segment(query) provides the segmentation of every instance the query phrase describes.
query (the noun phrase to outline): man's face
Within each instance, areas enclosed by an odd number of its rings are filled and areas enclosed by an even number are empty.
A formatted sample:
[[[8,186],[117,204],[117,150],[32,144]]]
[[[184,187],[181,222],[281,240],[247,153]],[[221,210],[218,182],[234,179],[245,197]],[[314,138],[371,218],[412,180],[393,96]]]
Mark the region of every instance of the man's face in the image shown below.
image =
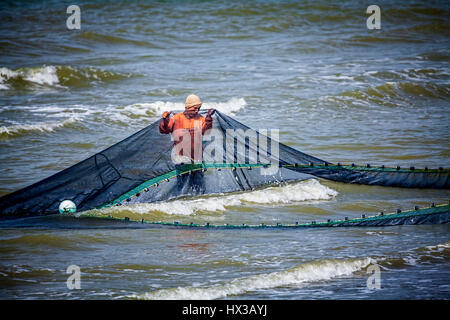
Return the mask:
[[[190,107],[185,111],[190,117],[191,115],[191,117],[196,115],[200,109],[201,107],[201,105],[198,105]]]

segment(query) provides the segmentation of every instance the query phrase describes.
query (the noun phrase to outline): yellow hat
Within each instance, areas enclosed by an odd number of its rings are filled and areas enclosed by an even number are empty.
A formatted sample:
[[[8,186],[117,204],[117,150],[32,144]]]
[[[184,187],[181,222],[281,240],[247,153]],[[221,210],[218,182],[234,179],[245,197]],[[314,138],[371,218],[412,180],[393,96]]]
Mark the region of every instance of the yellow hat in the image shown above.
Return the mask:
[[[185,108],[189,108],[196,105],[201,105],[202,103],[199,97],[193,94],[191,94],[186,98],[185,107]]]

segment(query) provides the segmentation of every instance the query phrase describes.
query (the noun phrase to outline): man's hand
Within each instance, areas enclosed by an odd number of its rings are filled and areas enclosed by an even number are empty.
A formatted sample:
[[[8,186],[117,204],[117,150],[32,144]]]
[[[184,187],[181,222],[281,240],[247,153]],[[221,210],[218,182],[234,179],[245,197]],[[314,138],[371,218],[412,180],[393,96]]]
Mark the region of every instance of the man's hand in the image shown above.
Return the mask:
[[[208,110],[207,116],[209,116],[209,117],[213,115],[216,110],[213,108],[212,108]]]
[[[168,111],[166,111],[162,114],[162,118],[165,119],[172,113]]]

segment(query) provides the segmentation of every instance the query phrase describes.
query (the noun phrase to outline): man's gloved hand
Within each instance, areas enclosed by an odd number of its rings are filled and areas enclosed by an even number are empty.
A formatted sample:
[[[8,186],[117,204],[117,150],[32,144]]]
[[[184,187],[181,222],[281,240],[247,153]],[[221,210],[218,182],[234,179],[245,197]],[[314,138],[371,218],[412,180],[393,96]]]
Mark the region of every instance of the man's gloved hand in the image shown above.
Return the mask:
[[[166,111],[162,114],[162,118],[165,119],[172,113],[168,111]]]
[[[214,108],[210,108],[208,111],[207,116],[209,116],[209,117],[213,115],[216,110]]]

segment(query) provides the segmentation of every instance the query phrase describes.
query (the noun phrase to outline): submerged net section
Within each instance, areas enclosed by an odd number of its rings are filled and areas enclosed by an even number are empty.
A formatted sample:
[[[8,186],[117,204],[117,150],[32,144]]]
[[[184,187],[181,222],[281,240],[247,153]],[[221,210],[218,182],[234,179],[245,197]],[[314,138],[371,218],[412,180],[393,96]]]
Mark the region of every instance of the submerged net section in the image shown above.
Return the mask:
[[[395,213],[387,213],[381,212],[376,215],[371,215],[362,214],[361,217],[349,219],[347,216],[342,220],[333,220],[329,219],[325,222],[318,222],[314,221],[308,222],[301,222],[297,221],[291,224],[266,224],[262,223],[257,225],[245,224],[238,225],[228,224],[219,225],[207,223],[205,224],[183,223],[177,222],[146,221],[145,219],[137,220],[133,220],[127,217],[122,219],[111,216],[99,216],[88,212],[82,215],[81,218],[92,218],[100,220],[111,220],[116,222],[120,222],[133,224],[138,227],[137,223],[144,227],[159,226],[181,228],[210,229],[291,229],[316,228],[349,227],[364,227],[383,226],[406,225],[437,224],[445,224],[450,223],[450,203],[439,205],[432,204],[430,207],[420,208],[416,207],[412,210],[402,212],[399,208]]]
[[[213,116],[213,132],[204,135],[202,144],[203,152],[202,163],[184,163],[174,162],[172,156],[174,143],[170,135],[159,133],[159,120],[120,142],[50,177],[0,198],[0,216],[17,216],[57,214],[59,204],[64,200],[72,200],[80,211],[125,204],[164,201],[184,196],[189,196],[250,190],[265,185],[277,184],[287,181],[297,181],[317,177],[341,182],[374,185],[420,188],[449,188],[450,170],[441,168],[437,169],[394,168],[333,164],[306,154],[278,142],[262,132],[255,131],[228,116],[216,111]]]

